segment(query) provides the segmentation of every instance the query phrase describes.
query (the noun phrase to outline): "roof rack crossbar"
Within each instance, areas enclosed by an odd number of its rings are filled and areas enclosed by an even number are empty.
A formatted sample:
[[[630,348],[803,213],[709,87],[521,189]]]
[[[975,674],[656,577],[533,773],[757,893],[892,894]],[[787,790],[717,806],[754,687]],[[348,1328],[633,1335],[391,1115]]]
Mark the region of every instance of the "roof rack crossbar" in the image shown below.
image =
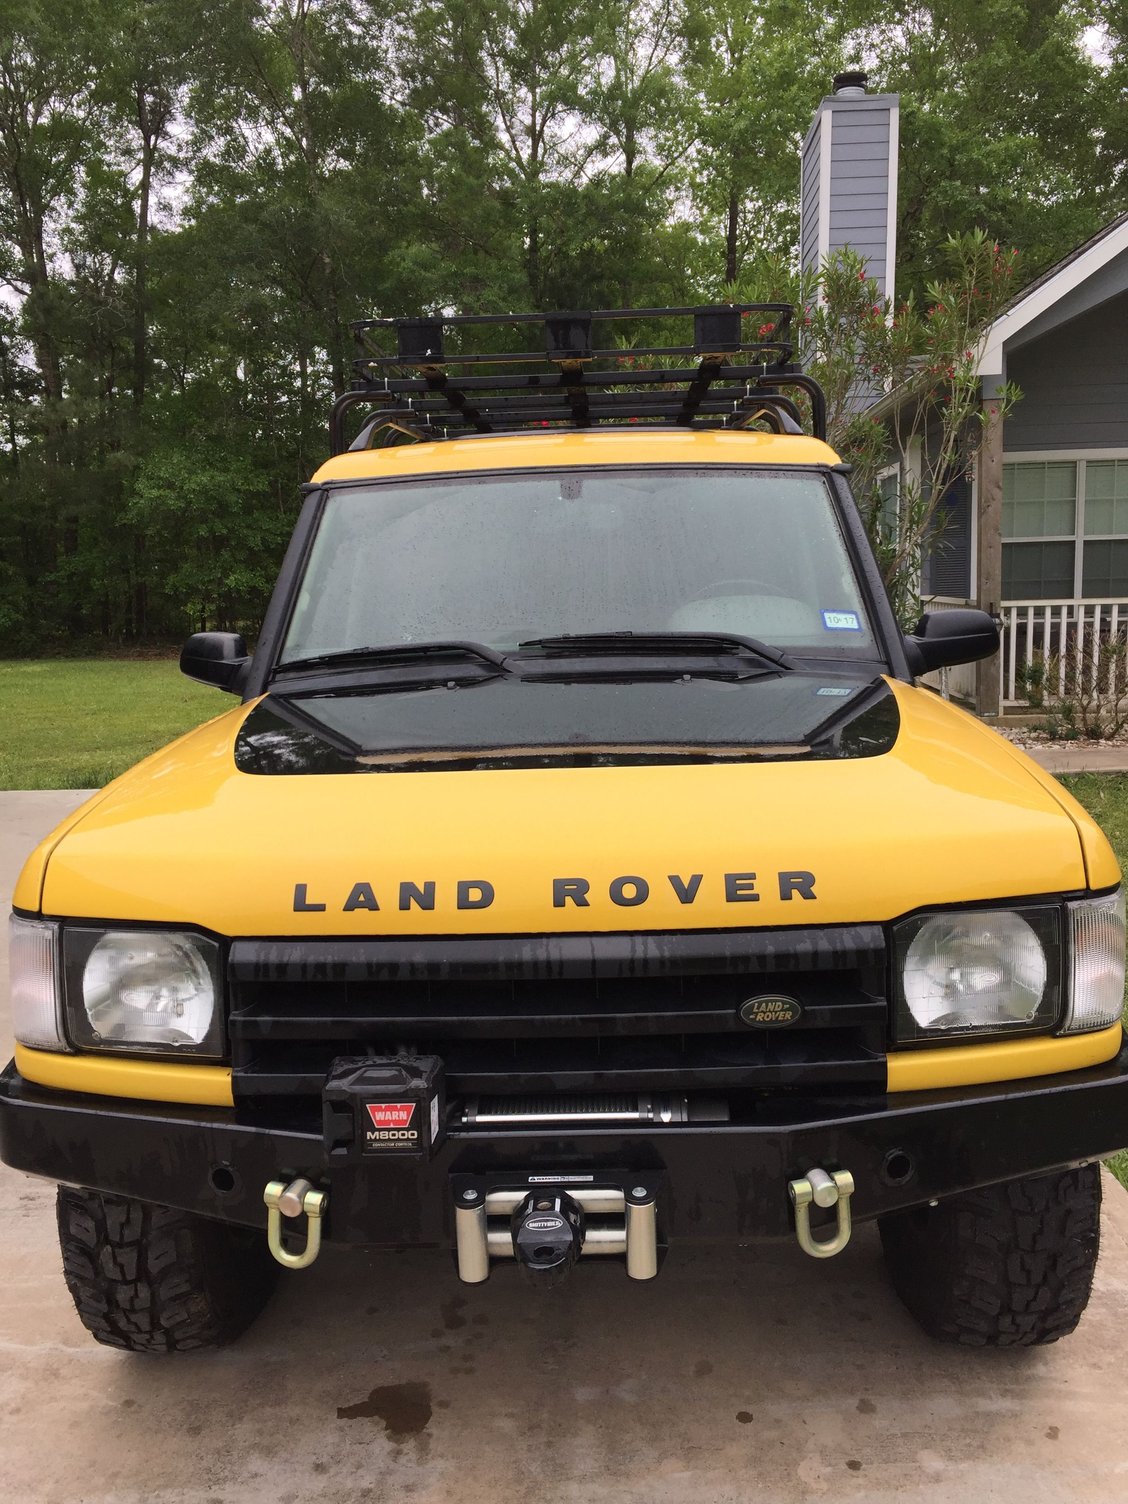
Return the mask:
[[[722,361],[718,358],[706,358],[701,361],[696,375],[685,390],[678,421],[681,426],[691,426],[694,416],[711,384],[718,376],[722,368]]]
[[[575,423],[578,428],[589,427],[592,421],[587,382],[583,381],[584,371],[578,361],[562,362],[560,385],[564,388]]]
[[[451,385],[444,371],[432,371],[425,376],[425,384],[428,389],[443,396],[450,407],[478,432],[489,432],[491,427],[478,408],[468,403],[463,391],[459,388]]]
[[[539,349],[500,353],[483,353],[479,352],[445,353],[441,361],[436,362],[430,358],[406,359],[398,355],[364,353],[357,363],[376,369],[407,366],[460,365],[511,365],[559,360],[563,357]],[[658,359],[687,358],[700,358],[703,352],[694,344],[656,347],[623,346],[589,349],[582,355],[584,360],[614,361],[645,357]],[[758,359],[761,364],[786,364],[794,354],[794,344],[781,340],[763,340],[742,343],[726,354],[741,354]]]
[[[757,394],[736,399],[707,400],[702,403],[699,416],[721,420],[706,425],[712,427],[746,428],[759,419],[767,420],[777,433],[802,433],[798,410],[791,400],[778,394]],[[381,408],[349,448],[354,451],[370,447],[372,439],[380,429],[394,429],[414,437],[445,437],[475,431],[464,426],[451,427],[447,420],[458,417],[447,408],[438,403],[404,408]],[[572,407],[560,404],[522,413],[510,413],[490,428],[489,432],[521,432],[545,428],[566,429],[575,425]],[[681,408],[680,403],[654,405],[627,420],[632,423],[676,426]],[[590,418],[593,423],[603,418],[615,418],[622,422],[622,414],[613,404],[591,407]],[[369,399],[359,393],[346,395],[362,403]]]
[[[564,313],[522,313],[455,315],[436,315],[407,318],[374,318],[352,321],[350,327],[356,332],[378,328],[399,329],[402,325],[437,326],[442,328],[515,324],[543,324],[549,319],[602,321],[617,320],[650,320],[660,318],[739,313],[742,317],[757,313],[771,315],[779,321],[780,330],[789,325],[793,312],[793,305],[785,303],[725,304],[667,307],[623,308]]]
[[[616,370],[593,370],[577,362],[568,370],[569,382],[595,389],[657,385],[683,386],[698,375],[700,369],[683,366],[634,368],[623,360]],[[557,373],[531,372],[496,376],[460,375],[456,379],[458,388],[467,392],[520,391],[551,391],[561,383]],[[431,390],[429,378],[423,374],[406,376],[383,374],[371,380],[364,374],[368,362],[359,360],[354,363],[358,388],[398,395]],[[717,368],[726,380],[784,379],[797,369],[789,366],[742,363],[737,365],[723,364]],[[561,362],[562,369],[570,364]]]

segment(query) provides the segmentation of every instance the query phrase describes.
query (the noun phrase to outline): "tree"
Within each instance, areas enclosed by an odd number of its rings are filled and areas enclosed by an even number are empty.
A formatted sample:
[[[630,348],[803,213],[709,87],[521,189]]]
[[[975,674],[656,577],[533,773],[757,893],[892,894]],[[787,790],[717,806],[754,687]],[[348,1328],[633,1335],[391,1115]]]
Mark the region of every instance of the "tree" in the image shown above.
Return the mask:
[[[901,2],[873,7],[874,20],[861,39],[877,85],[901,93],[901,142],[898,229],[898,291],[919,296],[939,272],[939,253],[947,238],[982,227],[1002,243],[1022,245],[1027,275],[1035,275],[1094,233],[1113,213],[1101,151],[1106,130],[1123,118],[1084,39],[1095,5],[1064,5],[1057,0],[951,0],[942,5]]]
[[[797,241],[799,148],[816,105],[840,62],[849,6],[831,8],[804,0],[770,0],[752,7],[737,0],[699,0],[684,11],[685,79],[689,97],[684,128],[687,139],[690,193],[701,220],[704,255],[701,279],[717,292],[734,286],[748,262],[789,252]]]

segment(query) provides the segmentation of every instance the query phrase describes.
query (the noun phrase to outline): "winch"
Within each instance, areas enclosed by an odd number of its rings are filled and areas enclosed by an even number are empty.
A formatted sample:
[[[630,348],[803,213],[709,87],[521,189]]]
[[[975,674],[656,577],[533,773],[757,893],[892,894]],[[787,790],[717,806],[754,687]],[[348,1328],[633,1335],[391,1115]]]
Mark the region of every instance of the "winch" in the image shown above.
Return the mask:
[[[661,1179],[653,1175],[625,1176],[618,1184],[609,1176],[534,1174],[493,1178],[460,1174],[451,1176],[459,1278],[465,1283],[480,1283],[489,1278],[491,1259],[515,1259],[525,1278],[540,1286],[563,1281],[581,1256],[623,1256],[628,1277],[641,1281],[656,1277],[659,1261],[657,1205]]]

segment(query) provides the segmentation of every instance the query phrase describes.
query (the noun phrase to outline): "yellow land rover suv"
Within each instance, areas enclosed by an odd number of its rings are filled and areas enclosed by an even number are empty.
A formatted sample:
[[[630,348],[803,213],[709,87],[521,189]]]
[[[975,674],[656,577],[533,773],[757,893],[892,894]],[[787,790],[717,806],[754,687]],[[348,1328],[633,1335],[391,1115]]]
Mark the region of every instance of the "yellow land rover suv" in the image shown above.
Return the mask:
[[[0,1080],[0,1151],[6,1163],[56,1181],[64,1273],[83,1323],[99,1341],[139,1351],[179,1351],[229,1340],[257,1313],[280,1269],[310,1265],[323,1243],[450,1247],[453,1280],[582,1278],[588,1257],[618,1259],[640,1281],[691,1240],[795,1239],[797,1258],[838,1255],[857,1221],[877,1219],[894,1286],[927,1330],[941,1339],[994,1345],[1046,1343],[1072,1330],[1087,1302],[1098,1247],[1099,1157],[1128,1142],[1128,1058],[1121,1030],[1125,921],[1118,866],[1102,833],[1062,788],[999,736],[916,681],[928,671],[995,652],[995,623],[973,610],[927,614],[908,637],[897,626],[837,455],[826,445],[823,394],[793,361],[789,309],[726,307],[363,323],[355,383],[332,412],[333,456],[313,478],[252,658],[235,634],[199,633],[183,649],[184,672],[238,695],[240,703],[103,788],[32,853],[16,889],[11,951],[16,1053]],[[671,343],[626,350],[606,327],[629,316],[636,331],[668,316]],[[343,430],[356,407],[370,409],[349,448]]]

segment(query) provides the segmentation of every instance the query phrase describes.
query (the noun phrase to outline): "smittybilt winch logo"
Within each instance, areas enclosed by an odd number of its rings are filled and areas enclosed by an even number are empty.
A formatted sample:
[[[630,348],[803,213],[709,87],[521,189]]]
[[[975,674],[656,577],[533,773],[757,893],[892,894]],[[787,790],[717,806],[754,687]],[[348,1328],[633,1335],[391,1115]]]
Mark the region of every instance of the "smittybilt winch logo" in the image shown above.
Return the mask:
[[[681,906],[693,906],[701,895],[731,904],[759,902],[764,895],[783,900],[816,900],[814,873],[798,869],[763,873],[755,871],[727,872],[708,878],[702,873],[668,875],[658,880],[639,875],[625,875],[612,878],[604,888],[583,877],[557,877],[546,881],[545,900],[554,908],[586,908],[605,895],[616,907],[633,908],[643,906],[660,893],[671,891]],[[293,912],[302,913],[327,912],[379,912],[386,907],[401,911],[446,909],[475,910],[491,908],[498,893],[494,884],[484,878],[442,884],[436,880],[410,881],[380,885],[365,880],[354,881],[345,892],[334,895],[303,881],[294,885]]]
[[[739,1014],[744,1023],[757,1027],[778,1027],[790,1025],[798,1021],[802,1014],[802,1008],[795,999],[782,995],[761,995],[747,1000],[740,1005]]]

